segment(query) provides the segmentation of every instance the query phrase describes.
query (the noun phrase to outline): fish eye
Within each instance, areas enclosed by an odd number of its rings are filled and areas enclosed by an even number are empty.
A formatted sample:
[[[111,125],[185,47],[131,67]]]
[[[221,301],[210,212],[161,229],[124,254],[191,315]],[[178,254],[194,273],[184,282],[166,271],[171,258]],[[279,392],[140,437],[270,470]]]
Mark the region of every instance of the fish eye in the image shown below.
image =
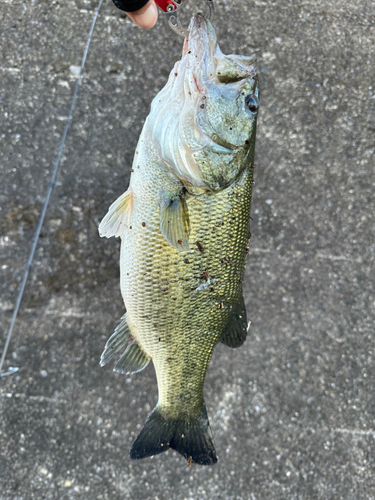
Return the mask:
[[[245,102],[247,109],[252,113],[256,113],[258,110],[258,102],[256,98],[252,95],[251,94],[246,97]]]

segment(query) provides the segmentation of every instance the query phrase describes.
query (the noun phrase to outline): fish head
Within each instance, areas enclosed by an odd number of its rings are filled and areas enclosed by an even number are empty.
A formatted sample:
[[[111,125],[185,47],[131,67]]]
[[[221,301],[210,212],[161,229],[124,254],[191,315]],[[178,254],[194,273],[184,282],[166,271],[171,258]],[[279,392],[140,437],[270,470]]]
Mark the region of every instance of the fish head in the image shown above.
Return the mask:
[[[181,61],[176,64],[167,84],[156,99],[155,109],[159,109],[158,118],[159,122],[154,129],[164,159],[172,166],[179,177],[195,186],[207,188],[212,191],[218,191],[231,185],[253,161],[259,96],[257,73],[255,63],[255,56],[248,57],[223,54],[219,47],[215,31],[211,23],[201,14],[196,14],[190,21],[189,34],[185,39]]]
[[[204,181],[213,191],[225,188],[233,182],[253,160],[259,97],[257,74],[255,64],[255,56],[247,57],[223,54],[218,45],[216,34],[210,22],[199,14],[192,18],[188,37],[185,41],[183,56],[187,60],[185,80],[189,89],[186,96],[188,102],[185,107],[192,106],[195,113],[195,126],[206,139],[204,146],[193,152],[193,157]],[[195,144],[190,143],[194,149]]]

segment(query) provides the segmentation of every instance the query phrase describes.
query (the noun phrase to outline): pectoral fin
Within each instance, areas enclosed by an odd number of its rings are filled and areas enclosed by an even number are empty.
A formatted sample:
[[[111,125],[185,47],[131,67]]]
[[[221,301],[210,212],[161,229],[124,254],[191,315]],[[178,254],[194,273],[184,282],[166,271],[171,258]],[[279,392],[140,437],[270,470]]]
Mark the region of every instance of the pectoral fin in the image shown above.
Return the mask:
[[[108,212],[102,221],[99,226],[99,232],[100,236],[109,238],[113,236],[117,237],[121,236],[129,225],[131,212],[132,210],[133,196],[131,191],[127,190],[124,194],[119,197],[110,207]]]
[[[165,192],[161,192],[160,211],[160,228],[161,232],[165,238],[172,246],[178,250],[186,252],[190,250],[188,238],[189,238],[190,226],[189,213],[184,193],[182,192],[172,196]]]
[[[233,307],[232,312],[229,317],[227,324],[220,337],[220,341],[226,345],[233,348],[239,347],[245,342],[247,335],[248,330],[247,315],[243,297],[241,294],[241,298],[238,301]]]

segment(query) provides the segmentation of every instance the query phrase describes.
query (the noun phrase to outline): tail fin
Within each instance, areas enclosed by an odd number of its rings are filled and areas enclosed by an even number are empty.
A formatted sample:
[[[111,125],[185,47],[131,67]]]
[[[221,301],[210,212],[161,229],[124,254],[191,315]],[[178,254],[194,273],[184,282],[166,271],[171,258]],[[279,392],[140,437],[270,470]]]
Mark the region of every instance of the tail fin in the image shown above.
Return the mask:
[[[175,450],[186,458],[189,463],[194,463],[202,465],[211,465],[217,463],[217,458],[214,445],[212,439],[206,408],[204,402],[202,402],[202,407],[198,416],[194,418],[169,419],[163,415],[158,407],[150,414],[141,432],[134,443],[129,454],[131,459],[140,459],[159,454],[171,448]]]

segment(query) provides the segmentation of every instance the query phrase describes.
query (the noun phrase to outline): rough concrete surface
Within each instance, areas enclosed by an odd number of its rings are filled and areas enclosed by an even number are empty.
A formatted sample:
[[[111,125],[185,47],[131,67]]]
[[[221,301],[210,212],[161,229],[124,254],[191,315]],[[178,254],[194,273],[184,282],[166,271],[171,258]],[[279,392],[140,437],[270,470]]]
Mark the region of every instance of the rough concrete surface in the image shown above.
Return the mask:
[[[161,22],[148,33],[134,26],[107,0],[100,12],[61,165],[5,365],[21,367],[16,374],[0,379],[0,500],[163,499],[257,500],[268,499],[375,499],[374,239],[375,61],[375,6],[371,0],[252,0],[216,0],[216,28],[225,53],[258,54],[261,95],[251,246],[245,283],[245,298],[252,325],[250,338],[240,350],[217,346],[206,381],[205,396],[219,459],[217,466],[188,468],[184,459],[172,451],[151,459],[131,463],[128,455],[130,446],[157,400],[157,386],[152,366],[131,378],[113,373],[110,367],[100,368],[98,362],[103,346],[124,311],[119,289],[119,241],[99,239],[96,227],[112,201],[126,189],[135,145],[153,97],[164,84],[175,60],[179,57],[182,41]],[[0,192],[1,342],[3,346],[35,230],[66,121],[76,79],[71,67],[80,63],[97,2],[93,0],[2,0],[0,7],[0,128]]]

